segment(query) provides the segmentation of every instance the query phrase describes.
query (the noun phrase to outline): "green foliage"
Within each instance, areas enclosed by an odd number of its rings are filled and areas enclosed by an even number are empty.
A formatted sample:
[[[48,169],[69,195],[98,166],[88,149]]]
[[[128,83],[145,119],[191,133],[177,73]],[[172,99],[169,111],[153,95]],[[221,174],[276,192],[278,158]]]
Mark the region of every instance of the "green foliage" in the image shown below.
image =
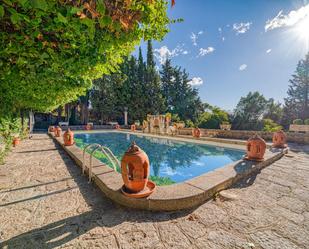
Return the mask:
[[[273,121],[274,120],[268,119],[264,119],[263,122],[264,128],[263,126],[263,131],[272,132],[279,131],[283,129],[283,127]]]
[[[309,125],[309,119],[305,119],[304,122],[305,125]]]
[[[303,123],[302,119],[295,119],[294,121],[293,119],[293,124],[300,125],[304,124]]]
[[[203,104],[200,99],[198,95],[198,89],[194,88],[189,84],[190,80],[187,72],[179,67],[173,67],[170,59],[167,59],[163,65],[160,72],[161,76],[162,88],[162,93],[165,100],[165,105],[167,108],[167,112],[174,114],[178,114],[181,120],[191,120],[196,123],[199,114],[203,112]]]
[[[141,0],[131,1],[122,0],[118,1],[104,0],[92,1],[86,4],[82,1],[64,1],[48,0],[31,1],[7,0],[0,3],[0,24],[1,30],[0,37],[1,41],[0,50],[0,101],[3,113],[8,110],[12,112],[22,109],[33,109],[39,111],[49,111],[74,100],[79,96],[85,94],[86,90],[91,87],[91,80],[116,70],[118,64],[122,62],[122,57],[127,56],[142,39],[161,39],[168,31],[169,20],[166,13],[167,7],[167,2],[163,0],[153,1],[145,1]]]
[[[234,111],[234,115],[232,125],[233,129],[240,130],[260,130],[262,127],[262,122],[263,116],[267,110],[268,102],[263,95],[258,92],[249,92],[247,96],[241,98],[236,107]]]
[[[177,114],[172,114],[171,119],[172,122],[180,122],[181,120],[178,114],[176,113]]]
[[[268,101],[264,115],[263,114],[264,119],[270,119],[278,123],[280,123],[282,119],[283,113],[283,109],[280,103],[279,102],[275,103],[274,99],[270,98]]]
[[[292,76],[287,94],[289,95],[285,99],[284,114],[283,121],[286,126],[291,123],[295,119],[303,119],[309,118],[309,52],[305,55],[305,59],[299,61],[295,72]]]
[[[209,107],[210,111],[207,111],[198,116],[198,127],[202,128],[213,129],[218,129],[220,128],[220,124],[224,122],[228,122],[228,113],[223,110],[217,107]]]
[[[8,151],[10,150],[12,143],[14,137],[19,137],[23,138],[26,132],[22,129],[21,118],[15,116],[9,115],[4,115],[0,117],[0,164],[3,163],[4,158]]]
[[[192,121],[188,119],[189,120],[185,120],[185,127],[191,128],[195,127],[195,125]]]

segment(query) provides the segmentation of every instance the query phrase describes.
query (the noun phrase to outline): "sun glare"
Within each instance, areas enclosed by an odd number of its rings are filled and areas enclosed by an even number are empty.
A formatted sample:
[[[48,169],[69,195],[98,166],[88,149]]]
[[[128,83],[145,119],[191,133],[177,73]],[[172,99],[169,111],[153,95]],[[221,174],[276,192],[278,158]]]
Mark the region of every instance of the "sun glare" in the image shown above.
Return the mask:
[[[303,43],[303,44],[308,51],[309,45],[309,16],[307,16],[295,26],[295,32],[300,42]]]

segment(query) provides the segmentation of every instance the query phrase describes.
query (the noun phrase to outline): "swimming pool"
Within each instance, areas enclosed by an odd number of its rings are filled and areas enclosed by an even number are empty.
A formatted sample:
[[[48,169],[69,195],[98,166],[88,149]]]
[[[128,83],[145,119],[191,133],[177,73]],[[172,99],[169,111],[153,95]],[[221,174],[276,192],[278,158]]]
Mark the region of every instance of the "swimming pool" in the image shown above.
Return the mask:
[[[147,153],[150,161],[150,178],[159,185],[167,185],[182,182],[221,167],[225,165],[238,160],[242,158],[245,153],[244,151],[233,149],[213,146],[209,145],[185,142],[169,139],[118,132],[103,132],[101,133],[89,133],[75,134],[76,145],[81,148],[85,147],[87,144],[96,143],[109,147],[115,155],[120,161],[124,153],[133,141]],[[102,154],[98,153],[94,156],[103,162],[109,164],[105,157]]]

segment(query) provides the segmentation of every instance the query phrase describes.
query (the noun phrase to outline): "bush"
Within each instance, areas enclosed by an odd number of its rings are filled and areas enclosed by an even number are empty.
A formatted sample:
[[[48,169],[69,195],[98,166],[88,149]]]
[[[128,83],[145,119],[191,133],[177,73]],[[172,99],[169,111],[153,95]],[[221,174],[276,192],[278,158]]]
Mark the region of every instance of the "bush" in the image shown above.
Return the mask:
[[[185,125],[186,127],[191,128],[195,127],[194,123],[189,119],[185,121]]]
[[[305,125],[309,125],[309,119],[305,119],[304,122]]]
[[[275,132],[283,129],[283,127],[273,121],[274,120],[268,119],[264,119],[263,122],[263,131],[270,132]]]
[[[221,123],[226,122],[228,123],[228,114],[224,111],[216,107],[215,106],[212,110],[212,112],[205,112],[201,114],[198,118],[198,126],[201,128],[215,129],[219,129]]]
[[[302,123],[304,122],[300,119],[295,119],[294,121],[293,119],[293,124],[300,125],[304,124]]]
[[[1,146],[0,151],[0,164],[2,164],[5,156],[10,149],[12,144],[13,139],[16,135],[22,138],[24,137],[24,132],[26,132],[22,130],[21,118],[8,115],[0,118],[0,142]]]

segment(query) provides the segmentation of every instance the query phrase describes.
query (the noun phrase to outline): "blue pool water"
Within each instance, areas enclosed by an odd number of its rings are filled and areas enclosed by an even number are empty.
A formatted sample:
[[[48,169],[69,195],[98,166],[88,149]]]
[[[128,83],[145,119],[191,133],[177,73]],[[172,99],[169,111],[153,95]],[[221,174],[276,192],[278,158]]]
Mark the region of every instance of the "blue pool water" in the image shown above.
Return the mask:
[[[87,144],[96,143],[109,147],[120,161],[124,153],[133,141],[146,152],[150,160],[151,172],[150,171],[151,178],[157,182],[163,180],[162,186],[163,185],[181,182],[203,174],[242,158],[245,151],[207,145],[177,141],[170,139],[150,137],[146,136],[112,132],[105,132],[101,133],[81,134],[75,134],[76,145],[82,148]],[[98,157],[101,161],[105,162],[105,159]]]

